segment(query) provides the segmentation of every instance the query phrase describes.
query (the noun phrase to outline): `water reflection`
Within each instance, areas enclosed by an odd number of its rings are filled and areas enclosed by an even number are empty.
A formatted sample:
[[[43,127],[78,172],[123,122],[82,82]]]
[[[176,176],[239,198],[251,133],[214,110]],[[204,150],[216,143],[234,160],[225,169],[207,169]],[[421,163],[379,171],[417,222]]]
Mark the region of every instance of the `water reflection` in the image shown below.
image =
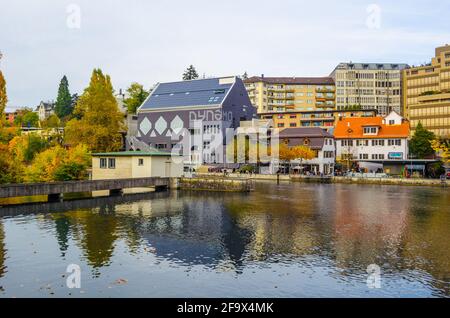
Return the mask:
[[[448,236],[450,225],[450,197],[446,189],[347,185],[259,184],[255,192],[250,194],[226,194],[173,192],[121,198],[109,198],[60,203],[42,206],[14,207],[0,212],[14,220],[26,211],[41,212],[27,222],[41,223],[40,231],[52,231],[58,244],[60,258],[65,259],[70,248],[80,249],[81,258],[90,266],[94,278],[99,277],[106,268],[122,261],[123,253],[137,260],[144,254],[154,255],[154,262],[168,262],[179,269],[200,266],[218,272],[233,272],[237,275],[245,275],[246,268],[257,266],[262,269],[277,264],[300,266],[319,272],[318,268],[326,268],[326,273],[335,279],[335,283],[357,279],[360,283],[365,281],[366,269],[369,264],[379,264],[385,276],[416,283],[431,290],[433,295],[450,296],[450,243]],[[0,278],[5,275],[6,260],[5,233],[4,226],[0,221]],[[325,291],[329,286],[317,286]]]

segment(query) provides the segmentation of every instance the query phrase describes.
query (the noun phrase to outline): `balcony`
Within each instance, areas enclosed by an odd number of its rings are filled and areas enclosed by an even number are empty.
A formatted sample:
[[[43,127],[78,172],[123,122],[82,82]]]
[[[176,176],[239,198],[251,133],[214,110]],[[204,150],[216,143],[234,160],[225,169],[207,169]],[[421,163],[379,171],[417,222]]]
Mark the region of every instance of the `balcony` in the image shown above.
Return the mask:
[[[334,93],[336,89],[334,86],[332,87],[316,87],[316,92],[321,93]]]
[[[289,93],[285,95],[285,99],[287,99],[291,100],[295,99],[295,95],[293,94],[289,94]]]
[[[277,92],[285,92],[286,90],[286,88],[282,87],[284,88],[274,87],[268,87],[268,91]]]

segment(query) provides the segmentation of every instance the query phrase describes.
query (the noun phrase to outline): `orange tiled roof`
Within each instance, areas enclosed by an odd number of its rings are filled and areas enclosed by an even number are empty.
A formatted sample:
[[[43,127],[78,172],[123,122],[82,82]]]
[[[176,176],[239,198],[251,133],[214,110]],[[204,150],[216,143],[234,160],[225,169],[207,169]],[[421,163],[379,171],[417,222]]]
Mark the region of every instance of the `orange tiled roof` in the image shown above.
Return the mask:
[[[409,122],[405,120],[402,124],[398,125],[387,125],[383,124],[383,117],[354,117],[352,118],[344,118],[338,121],[335,129],[334,134],[335,138],[340,139],[352,138],[356,139],[361,138],[368,139],[391,138],[408,138],[410,129]],[[377,135],[363,135],[363,128],[368,126],[378,126],[380,127]]]

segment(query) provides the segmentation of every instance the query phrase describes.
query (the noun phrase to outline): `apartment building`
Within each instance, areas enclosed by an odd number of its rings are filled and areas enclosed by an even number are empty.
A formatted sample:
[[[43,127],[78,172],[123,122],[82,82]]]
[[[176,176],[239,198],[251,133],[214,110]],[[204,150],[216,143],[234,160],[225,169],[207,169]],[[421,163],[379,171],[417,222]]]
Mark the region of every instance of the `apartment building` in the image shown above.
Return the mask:
[[[342,118],[361,117],[373,117],[377,115],[377,110],[314,110],[312,111],[287,111],[283,113],[275,112],[260,114],[260,118],[268,120],[272,120],[274,127],[282,130],[288,128],[315,127],[325,129],[326,131],[330,131],[335,127],[337,122]]]
[[[450,138],[450,45],[435,48],[435,57],[432,58],[431,63],[423,66],[409,68],[403,71],[404,113],[411,123],[411,133],[413,134],[417,125],[420,121],[425,128],[433,132],[438,136]]]
[[[263,75],[259,77],[252,77],[244,81],[246,88],[253,106],[256,107],[259,114],[271,112],[283,112],[297,110],[328,110],[335,109],[335,89],[334,80],[330,77],[266,77]]]
[[[409,66],[406,64],[351,63],[340,63],[331,74],[336,84],[336,107],[338,110],[349,109],[376,109],[380,115],[385,116],[392,111],[402,114],[401,81],[401,72]]]

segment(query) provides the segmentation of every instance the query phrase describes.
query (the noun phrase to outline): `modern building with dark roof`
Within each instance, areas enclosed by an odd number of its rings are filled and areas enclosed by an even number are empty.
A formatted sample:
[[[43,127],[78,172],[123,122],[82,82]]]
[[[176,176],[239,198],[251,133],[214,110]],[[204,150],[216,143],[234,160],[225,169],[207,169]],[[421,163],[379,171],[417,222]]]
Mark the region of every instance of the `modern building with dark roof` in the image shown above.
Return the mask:
[[[329,77],[266,77],[262,75],[259,77],[252,77],[246,80],[245,83],[251,102],[257,109],[259,114],[272,112],[327,110],[335,109],[335,86],[333,78]]]
[[[304,161],[297,160],[290,163],[294,165],[293,169],[298,170],[302,173],[309,172],[315,174],[324,174],[326,175],[334,173],[335,157],[335,147],[334,136],[323,129],[314,127],[310,128],[288,128],[279,132],[279,137],[280,143],[283,143],[289,147],[302,146],[306,146],[315,151],[315,158],[308,160],[302,160]]]
[[[181,151],[184,147],[189,146],[190,157],[187,161],[201,163],[223,163],[225,156],[225,135],[227,128],[238,128],[241,121],[247,121],[255,117],[256,112],[250,101],[242,80],[237,77],[216,78],[164,83],[159,83],[138,110],[138,127],[137,138],[153,148],[166,151]],[[187,136],[182,134],[187,132]]]

